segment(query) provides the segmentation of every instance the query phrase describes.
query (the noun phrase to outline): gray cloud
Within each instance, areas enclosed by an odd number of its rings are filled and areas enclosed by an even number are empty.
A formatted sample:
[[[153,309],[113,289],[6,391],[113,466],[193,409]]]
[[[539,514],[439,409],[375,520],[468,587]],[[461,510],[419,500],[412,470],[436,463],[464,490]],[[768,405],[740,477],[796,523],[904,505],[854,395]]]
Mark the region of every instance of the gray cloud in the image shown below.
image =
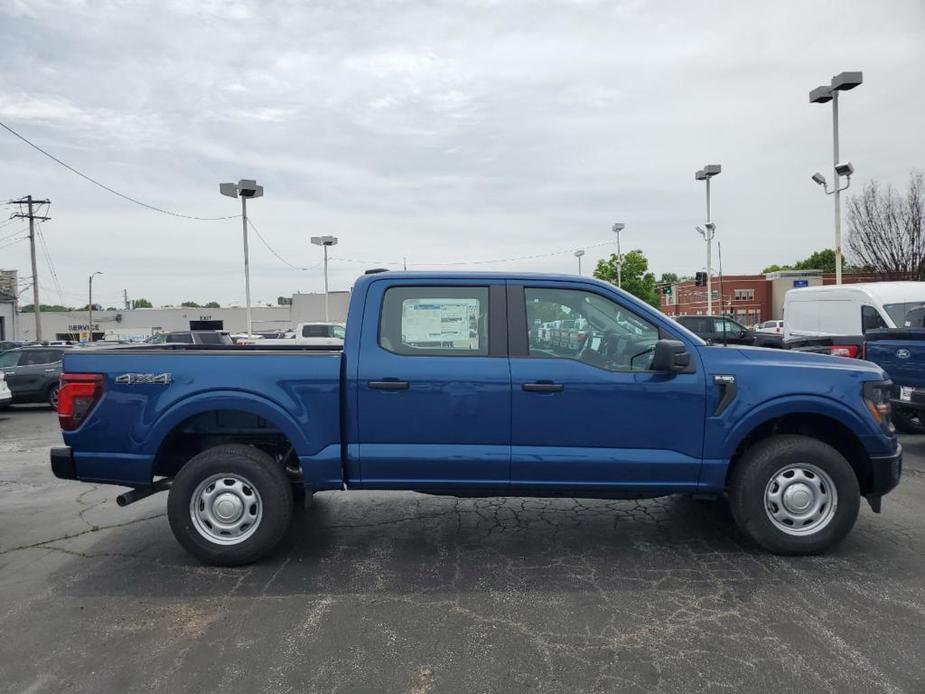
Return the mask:
[[[726,272],[754,272],[770,262],[795,260],[831,243],[831,204],[808,179],[831,158],[829,110],[807,104],[807,91],[842,69],[864,69],[866,83],[843,100],[843,156],[856,164],[858,176],[902,184],[910,168],[925,166],[924,98],[915,85],[923,83],[925,10],[920,2],[850,3],[518,2],[78,2],[16,0],[0,7],[0,118],[87,173],[152,204],[199,215],[234,214],[235,203],[217,194],[218,181],[256,176],[268,192],[251,206],[254,222],[279,252],[301,267],[319,260],[307,236],[329,232],[341,237],[336,256],[367,261],[423,263],[514,257],[574,248],[607,239],[612,221],[625,221],[627,246],[644,248],[655,271],[693,272],[702,266],[703,247],[692,227],[703,219],[703,192],[691,174],[705,162],[721,162],[725,171],[715,182],[715,213]],[[32,192],[55,201],[45,231],[69,303],[79,303],[88,272],[103,269],[97,290],[116,299],[123,287],[159,302],[242,299],[240,228],[237,222],[193,222],[157,215],[98,190],[0,132],[0,198]],[[320,273],[289,270],[252,238],[255,295],[262,299],[321,287]],[[477,268],[574,271],[574,258],[563,255]],[[15,266],[28,275],[28,250],[21,244],[0,250],[0,266]],[[346,289],[364,265],[333,261],[332,286]],[[600,245],[587,253],[592,260],[608,251]]]

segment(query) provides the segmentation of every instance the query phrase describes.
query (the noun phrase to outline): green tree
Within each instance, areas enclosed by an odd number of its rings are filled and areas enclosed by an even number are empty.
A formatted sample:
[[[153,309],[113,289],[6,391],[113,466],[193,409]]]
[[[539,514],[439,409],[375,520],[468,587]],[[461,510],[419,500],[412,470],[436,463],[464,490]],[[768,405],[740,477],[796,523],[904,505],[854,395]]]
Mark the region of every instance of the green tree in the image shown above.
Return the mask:
[[[197,302],[193,301],[183,301],[180,305],[181,307],[194,308],[199,308],[200,306]]]
[[[148,300],[144,298],[140,298],[133,301],[134,308],[153,308],[152,303]]]
[[[99,304],[93,304],[92,310],[95,311],[102,311],[103,309],[101,305]],[[76,309],[78,311],[88,311],[89,309],[89,304]]]
[[[637,249],[624,254],[622,268],[622,289],[655,307],[659,308],[660,302],[656,286],[656,278],[654,274],[648,271],[648,261],[642,251]],[[594,272],[594,277],[617,285],[617,267],[618,263],[616,254],[611,254],[610,258],[599,260]]]
[[[767,274],[769,273],[783,271],[792,269],[792,267],[788,265],[783,266],[776,264],[772,264],[762,270],[762,274]]]
[[[793,269],[800,270],[821,270],[828,273],[835,273],[835,251],[832,249],[824,249],[813,253],[807,258],[795,264]]]
[[[666,284],[674,284],[679,281],[679,277],[676,273],[668,272],[663,272],[659,281],[659,283]]]
[[[73,310],[72,308],[61,305],[52,305],[40,304],[41,312],[65,312]],[[20,313],[34,313],[34,304],[28,304],[20,307]]]
[[[220,304],[218,302],[214,301],[210,301],[204,305],[204,308],[211,308],[209,309],[221,308]]]

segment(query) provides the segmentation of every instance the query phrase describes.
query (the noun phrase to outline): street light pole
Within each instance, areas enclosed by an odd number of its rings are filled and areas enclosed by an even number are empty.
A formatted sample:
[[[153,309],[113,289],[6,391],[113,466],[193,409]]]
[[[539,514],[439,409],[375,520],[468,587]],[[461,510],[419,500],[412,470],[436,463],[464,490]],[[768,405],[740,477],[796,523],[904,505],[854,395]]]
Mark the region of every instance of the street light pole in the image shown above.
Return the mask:
[[[843,263],[842,252],[840,194],[850,186],[850,177],[854,170],[850,163],[841,164],[839,160],[839,115],[838,110],[839,92],[852,89],[863,83],[863,73],[859,72],[843,72],[833,77],[830,85],[818,87],[810,92],[810,103],[821,103],[832,102],[833,141],[833,163],[834,179],[832,190],[829,190],[824,177],[817,173],[813,175],[813,180],[824,187],[825,193],[834,195],[835,235],[835,253],[836,285],[842,284],[842,267]],[[840,176],[847,176],[847,185],[840,186]]]
[[[620,232],[625,228],[625,224],[621,223],[615,223],[612,227],[612,231],[616,234],[617,252],[617,271],[618,287],[622,288],[622,264],[623,260],[621,251],[620,238]]]
[[[324,318],[325,322],[329,322],[329,296],[328,273],[328,247],[338,244],[338,237],[330,236],[324,236],[320,237],[311,237],[310,240],[313,245],[318,245],[323,247],[324,258],[323,262],[324,272]]]
[[[248,179],[242,179],[237,183],[220,183],[220,194],[235,198],[240,197],[242,204],[242,218],[244,261],[246,312],[246,330],[249,338],[252,333],[252,324],[251,303],[249,271],[248,234],[248,224],[246,202],[247,198],[263,197],[263,187],[256,184],[256,180]]]
[[[92,318],[93,312],[93,305],[92,294],[93,278],[97,275],[104,274],[98,270],[90,275],[88,281],[88,320],[89,342],[93,343],[93,322]]]
[[[574,251],[574,256],[578,259],[578,274],[582,276],[582,257],[585,253],[585,251],[581,249]]]
[[[712,222],[711,215],[711,195],[710,182],[712,177],[719,174],[722,170],[721,165],[715,164],[710,165],[705,165],[702,169],[695,172],[695,180],[704,180],[706,183],[706,213],[707,219],[705,229],[697,228],[699,233],[705,238],[707,245],[707,314],[712,316],[712,240],[715,233],[715,226]]]
[[[242,210],[243,243],[244,259],[245,289],[246,311],[246,331],[249,340],[253,334],[252,327],[251,298],[249,274],[248,228],[246,202],[247,197],[241,196]]]

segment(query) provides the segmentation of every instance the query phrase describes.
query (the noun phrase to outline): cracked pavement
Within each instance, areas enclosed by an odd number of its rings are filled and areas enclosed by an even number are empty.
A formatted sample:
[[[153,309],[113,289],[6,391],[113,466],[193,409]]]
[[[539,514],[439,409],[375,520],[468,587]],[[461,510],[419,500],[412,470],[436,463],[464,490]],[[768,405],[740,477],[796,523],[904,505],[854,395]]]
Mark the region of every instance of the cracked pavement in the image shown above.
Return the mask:
[[[561,499],[459,499],[403,493],[336,492],[316,495],[312,508],[297,510],[292,530],[272,558],[241,569],[201,567],[174,542],[165,515],[166,495],[159,494],[120,510],[114,501],[121,488],[60,481],[51,476],[46,450],[61,441],[53,411],[20,406],[0,416],[0,692],[565,692],[925,691],[925,438],[906,437],[905,476],[877,517],[865,504],[852,535],[830,554],[811,558],[777,558],[748,543],[734,528],[724,503],[674,498],[639,501],[604,501]]]

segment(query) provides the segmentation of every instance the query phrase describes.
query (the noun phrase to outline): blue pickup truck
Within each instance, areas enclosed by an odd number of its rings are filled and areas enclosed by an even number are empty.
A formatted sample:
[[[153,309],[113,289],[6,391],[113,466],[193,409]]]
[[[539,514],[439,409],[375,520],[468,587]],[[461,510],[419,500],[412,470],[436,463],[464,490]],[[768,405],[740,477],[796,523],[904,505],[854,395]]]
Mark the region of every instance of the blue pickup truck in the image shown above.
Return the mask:
[[[770,551],[783,554],[818,553],[840,541],[853,527],[863,495],[875,511],[900,478],[902,450],[890,420],[890,383],[880,368],[865,361],[752,347],[713,346],[644,303],[606,283],[573,276],[386,272],[362,276],[353,287],[343,348],[183,345],[72,351],[65,354],[58,414],[67,446],[51,450],[51,470],[60,478],[128,486],[120,505],[168,488],[168,520],[178,541],[201,561],[221,565],[245,564],[268,554],[288,530],[296,496],[328,490],[405,490],[453,496],[557,496],[603,498],[645,498],[674,494],[712,498],[727,495],[733,516],[743,533]],[[587,332],[580,348],[556,347],[540,337],[541,327],[557,321],[580,321]]]
[[[910,434],[925,434],[925,328],[921,327],[922,321],[922,309],[917,309],[908,315],[906,323],[920,326],[891,329],[887,328],[868,331],[865,336],[864,358],[875,363],[886,371],[893,383],[892,398],[892,417],[894,424],[899,431]]]

